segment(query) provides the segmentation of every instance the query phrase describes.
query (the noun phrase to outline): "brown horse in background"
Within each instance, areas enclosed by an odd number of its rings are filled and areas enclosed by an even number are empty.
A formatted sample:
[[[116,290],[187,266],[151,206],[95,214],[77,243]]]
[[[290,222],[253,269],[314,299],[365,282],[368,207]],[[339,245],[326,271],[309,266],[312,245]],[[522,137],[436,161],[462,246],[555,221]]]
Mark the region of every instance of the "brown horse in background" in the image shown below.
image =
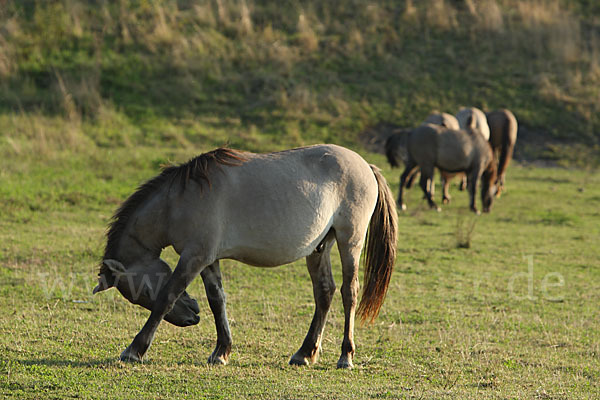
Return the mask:
[[[492,149],[498,159],[498,175],[497,182],[498,190],[496,195],[499,197],[504,187],[506,170],[512,158],[517,138],[518,124],[516,118],[512,112],[506,109],[502,109],[486,113],[487,120],[490,130],[490,136],[489,141]]]

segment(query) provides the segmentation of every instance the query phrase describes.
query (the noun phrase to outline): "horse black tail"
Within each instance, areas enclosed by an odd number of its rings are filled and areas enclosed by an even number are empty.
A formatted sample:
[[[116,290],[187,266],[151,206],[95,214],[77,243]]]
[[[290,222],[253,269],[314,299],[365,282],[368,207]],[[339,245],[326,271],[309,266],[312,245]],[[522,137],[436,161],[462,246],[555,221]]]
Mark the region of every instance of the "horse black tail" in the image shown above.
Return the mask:
[[[396,134],[392,134],[386,139],[385,146],[385,152],[387,159],[389,163],[392,167],[399,167],[400,163],[399,162],[398,149],[402,146],[401,139],[400,135]]]
[[[397,227],[397,214],[395,201],[391,191],[379,169],[375,165],[370,165],[378,184],[378,197],[375,209],[371,218],[365,246],[366,250],[364,260],[365,267],[362,297],[357,312],[363,322],[367,320],[371,323],[377,316],[385,298],[393,270],[396,253]]]

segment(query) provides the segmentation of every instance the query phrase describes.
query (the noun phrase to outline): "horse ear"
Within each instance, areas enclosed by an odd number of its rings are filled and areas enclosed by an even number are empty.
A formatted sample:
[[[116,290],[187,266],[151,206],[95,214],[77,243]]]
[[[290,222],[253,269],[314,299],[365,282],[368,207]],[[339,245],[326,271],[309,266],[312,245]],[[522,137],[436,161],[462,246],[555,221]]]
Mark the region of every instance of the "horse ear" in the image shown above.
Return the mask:
[[[469,115],[468,120],[467,118],[466,124],[469,128],[474,129],[476,128],[476,121],[473,115]]]
[[[125,268],[122,263],[116,260],[110,259],[106,259],[104,260],[103,261],[103,265],[107,267],[115,276],[118,276],[126,272]]]

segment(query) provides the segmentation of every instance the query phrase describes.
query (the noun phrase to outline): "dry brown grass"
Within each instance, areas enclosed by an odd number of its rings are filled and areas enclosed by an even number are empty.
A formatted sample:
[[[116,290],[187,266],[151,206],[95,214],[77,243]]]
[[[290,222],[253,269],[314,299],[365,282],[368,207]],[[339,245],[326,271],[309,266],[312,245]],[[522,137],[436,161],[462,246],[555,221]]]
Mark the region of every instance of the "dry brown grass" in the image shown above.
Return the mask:
[[[483,89],[473,97],[483,105],[495,103],[519,103],[521,116],[525,108],[538,103],[561,105],[590,120],[590,133],[600,122],[597,115],[600,78],[600,33],[596,22],[585,21],[560,0],[462,0],[407,0],[399,2],[296,3],[280,8],[250,0],[220,0],[196,2],[102,2],[94,8],[79,0],[64,0],[37,6],[31,20],[0,12],[0,76],[5,81],[26,82],[12,92],[2,87],[9,110],[22,96],[25,110],[34,116],[44,113],[60,113],[71,128],[64,134],[75,139],[85,121],[109,125],[105,118],[118,118],[119,111],[130,106],[133,95],[113,92],[130,90],[139,97],[134,114],[150,103],[158,109],[165,93],[180,100],[189,112],[205,111],[204,118],[213,118],[223,108],[235,114],[260,109],[297,119],[335,122],[342,117],[356,132],[380,117],[410,122],[421,109],[446,108],[464,101],[467,91],[460,78],[505,87],[515,99],[494,97]],[[94,60],[61,63],[70,42],[80,45],[78,56],[92,53]],[[431,91],[406,89],[420,82],[433,86],[443,79],[451,80],[436,99]],[[534,118],[537,125],[553,125],[542,112]],[[133,72],[116,77],[110,76],[121,65]],[[37,81],[44,81],[44,74],[50,75],[49,85],[39,90]],[[218,107],[204,107],[205,103],[217,103]]]
[[[445,0],[428,0],[426,3],[424,18],[426,26],[427,26],[443,30],[449,30],[454,29],[458,25],[456,9],[450,3]]]
[[[504,32],[504,16],[500,5],[494,0],[484,0],[477,3],[477,16],[480,29],[495,32]]]
[[[460,212],[457,214],[455,231],[454,233],[456,241],[456,246],[459,248],[471,248],[475,227],[480,217],[469,214],[465,214],[464,212]]]

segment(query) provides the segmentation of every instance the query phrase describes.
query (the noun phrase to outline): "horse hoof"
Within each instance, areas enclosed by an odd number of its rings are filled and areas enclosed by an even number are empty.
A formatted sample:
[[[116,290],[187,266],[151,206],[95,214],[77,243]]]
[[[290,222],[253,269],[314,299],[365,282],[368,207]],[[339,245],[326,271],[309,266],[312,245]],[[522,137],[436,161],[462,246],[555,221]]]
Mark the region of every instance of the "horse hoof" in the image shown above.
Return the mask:
[[[227,365],[228,361],[226,357],[223,355],[220,356],[212,355],[208,357],[208,364],[213,365]]]
[[[450,199],[448,198],[443,198],[442,202],[444,203],[442,204],[446,204],[445,205],[450,203]]]
[[[337,368],[340,369],[351,369],[354,367],[352,362],[350,359],[344,358],[340,358],[340,359],[337,363]]]
[[[289,365],[298,366],[308,366],[309,364],[309,362],[307,358],[299,356],[294,355],[289,361]]]
[[[318,349],[313,351],[313,356],[307,356],[299,350],[293,355],[289,361],[290,365],[302,366],[306,366],[311,364],[315,364],[318,360],[320,349]]]
[[[123,362],[134,363],[140,362],[142,361],[142,357],[138,354],[130,349],[130,345],[127,349],[122,352],[120,356],[120,360]]]
[[[397,207],[400,211],[406,211],[407,209],[407,208],[406,204],[398,204]]]

